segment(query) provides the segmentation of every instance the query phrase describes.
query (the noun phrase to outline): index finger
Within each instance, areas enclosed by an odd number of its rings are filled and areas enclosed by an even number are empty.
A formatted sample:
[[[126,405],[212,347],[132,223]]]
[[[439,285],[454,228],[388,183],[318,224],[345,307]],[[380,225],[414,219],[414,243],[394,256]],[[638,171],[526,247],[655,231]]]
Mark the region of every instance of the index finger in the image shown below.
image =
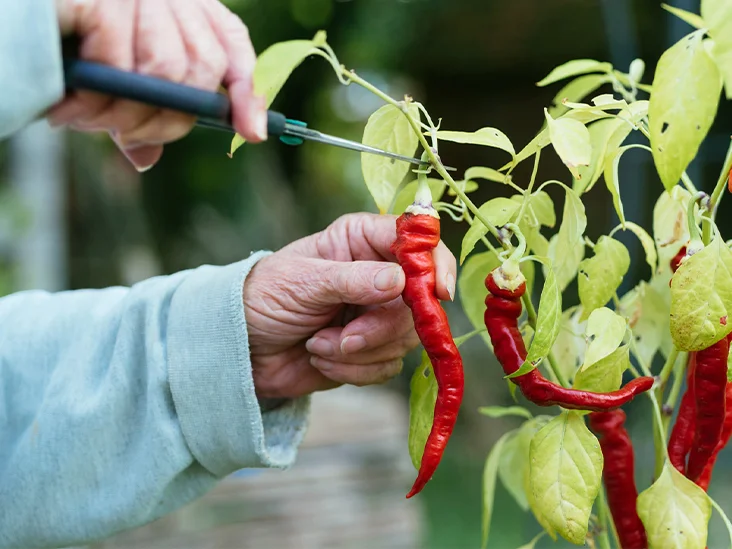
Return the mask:
[[[211,0],[204,6],[210,23],[227,55],[228,61],[227,69],[222,83],[227,88],[232,105],[232,121],[235,128],[246,140],[254,143],[267,140],[267,119],[265,98],[254,96],[253,77],[256,57],[247,28],[238,16],[217,0]]]

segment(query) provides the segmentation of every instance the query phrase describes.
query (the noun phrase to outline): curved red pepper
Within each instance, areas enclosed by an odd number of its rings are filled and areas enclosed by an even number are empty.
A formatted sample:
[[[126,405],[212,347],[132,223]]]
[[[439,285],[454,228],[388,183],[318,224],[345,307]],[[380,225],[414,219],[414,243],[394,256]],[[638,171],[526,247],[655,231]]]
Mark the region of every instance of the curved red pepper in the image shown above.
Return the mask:
[[[624,425],[627,415],[620,409],[606,412],[594,412],[589,415],[589,423],[591,428],[600,435],[599,440],[604,458],[603,477],[607,492],[608,505],[617,530],[620,546],[624,549],[647,549],[648,545],[645,528],[636,510],[637,491],[634,476],[634,453],[631,439]]]
[[[494,279],[493,271],[487,276],[485,284],[489,291],[485,301],[486,307],[484,318],[486,327],[494,348],[494,353],[507,375],[517,371],[525,360],[527,353],[517,322],[522,310],[520,299],[527,289],[524,282],[514,291],[499,288]],[[609,393],[600,393],[564,388],[546,379],[537,369],[533,369],[529,373],[509,379],[519,387],[526,398],[539,406],[549,406],[556,405],[569,409],[577,409],[595,411],[605,411],[617,408],[630,401],[637,395],[650,389],[655,381],[652,377],[639,377],[620,389]]]
[[[687,467],[687,477],[696,483],[711,458],[720,439],[726,414],[727,357],[729,353],[729,339],[725,337],[706,349],[696,352],[696,363],[693,386],[696,404],[694,439],[689,455]]]
[[[454,427],[463,396],[464,380],[462,361],[452,337],[447,317],[435,293],[436,281],[435,269],[432,252],[440,241],[440,223],[438,218],[425,214],[404,213],[397,220],[397,237],[391,248],[406,276],[406,282],[402,297],[407,306],[411,309],[417,334],[431,361],[438,387],[433,424],[426,443],[417,479],[406,497],[410,498],[420,492],[435,472]]]
[[[719,440],[712,455],[698,479],[697,484],[706,491],[710,483],[714,466],[719,453],[726,445],[729,441],[732,434],[732,383],[728,382],[726,388],[726,410],[724,422]]]
[[[670,435],[668,446],[669,459],[672,465],[682,474],[686,474],[686,462],[687,456],[693,444],[695,425],[696,406],[693,385],[696,357],[696,353],[690,353],[687,366],[687,388],[682,398],[676,420]]]

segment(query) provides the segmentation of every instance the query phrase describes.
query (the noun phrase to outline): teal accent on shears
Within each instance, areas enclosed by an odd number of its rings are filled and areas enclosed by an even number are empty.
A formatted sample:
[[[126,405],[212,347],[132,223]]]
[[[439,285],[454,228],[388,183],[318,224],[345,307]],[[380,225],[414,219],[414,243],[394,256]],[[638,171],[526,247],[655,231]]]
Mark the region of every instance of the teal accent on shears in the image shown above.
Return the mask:
[[[283,135],[278,138],[283,143],[288,145],[295,146],[300,145],[304,143],[303,139],[299,137]],[[286,119],[288,124],[296,125],[304,127],[307,127],[307,123],[298,120]]]

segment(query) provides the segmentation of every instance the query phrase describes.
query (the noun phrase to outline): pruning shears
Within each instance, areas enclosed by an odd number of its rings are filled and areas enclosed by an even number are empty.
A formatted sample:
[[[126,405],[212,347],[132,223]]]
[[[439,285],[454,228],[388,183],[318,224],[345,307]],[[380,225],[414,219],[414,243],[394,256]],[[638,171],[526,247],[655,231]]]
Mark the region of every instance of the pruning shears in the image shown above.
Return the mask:
[[[66,90],[81,90],[102,93],[115,97],[139,102],[152,106],[188,114],[197,117],[196,125],[235,133],[231,120],[231,104],[229,98],[221,93],[207,91],[158,78],[122,70],[109,66],[65,56],[63,61]],[[305,122],[289,119],[281,113],[268,110],[268,135],[275,136],[288,145],[300,145],[306,140],[335,146],[360,152],[379,155],[422,166],[430,165],[427,161],[398,154],[345,139],[325,134],[307,127]]]

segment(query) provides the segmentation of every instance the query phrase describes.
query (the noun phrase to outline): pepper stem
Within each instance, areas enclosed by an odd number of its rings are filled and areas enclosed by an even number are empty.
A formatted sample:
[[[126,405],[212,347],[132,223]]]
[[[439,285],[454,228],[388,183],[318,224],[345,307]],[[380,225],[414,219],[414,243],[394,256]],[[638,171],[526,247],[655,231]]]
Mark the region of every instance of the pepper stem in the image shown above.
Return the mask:
[[[499,268],[495,270],[493,276],[495,281],[499,288],[505,289],[513,291],[523,284],[526,280],[520,269],[520,261],[526,251],[526,241],[518,226],[512,223],[509,223],[504,226],[513,232],[519,242],[518,245],[511,254],[503,263]]]
[[[418,183],[413,204],[408,207],[405,211],[414,214],[428,215],[439,218],[439,215],[433,206],[431,189],[429,187],[427,175],[429,170],[420,169],[417,173],[418,177],[417,179]],[[429,154],[425,151],[420,158],[425,161],[429,161]]]

